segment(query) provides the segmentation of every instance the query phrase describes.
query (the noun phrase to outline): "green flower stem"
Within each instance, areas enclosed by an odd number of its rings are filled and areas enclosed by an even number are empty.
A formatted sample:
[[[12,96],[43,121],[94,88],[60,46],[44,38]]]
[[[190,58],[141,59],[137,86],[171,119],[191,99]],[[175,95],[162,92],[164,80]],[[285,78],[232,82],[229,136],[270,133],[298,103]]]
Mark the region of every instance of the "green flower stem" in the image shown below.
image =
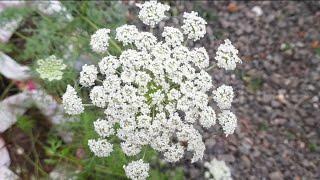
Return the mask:
[[[142,159],[144,160],[147,148],[148,147],[144,147],[144,151]]]

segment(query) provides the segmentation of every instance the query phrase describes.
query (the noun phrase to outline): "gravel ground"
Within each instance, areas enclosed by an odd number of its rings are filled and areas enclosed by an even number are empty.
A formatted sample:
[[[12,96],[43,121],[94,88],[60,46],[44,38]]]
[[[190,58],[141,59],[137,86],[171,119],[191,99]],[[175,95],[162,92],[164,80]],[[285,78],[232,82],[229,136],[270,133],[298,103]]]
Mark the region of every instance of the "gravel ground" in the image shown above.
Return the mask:
[[[229,38],[239,50],[243,62],[234,73],[226,73],[221,70],[212,71],[213,78],[220,83],[226,82],[233,85],[236,90],[237,97],[233,105],[233,111],[238,115],[238,129],[233,136],[224,137],[220,134],[216,136],[217,130],[208,130],[205,134],[207,148],[204,160],[209,160],[215,157],[226,161],[231,168],[234,179],[269,179],[273,180],[284,179],[320,179],[320,128],[319,93],[320,83],[320,2],[296,2],[292,1],[282,2],[273,1],[259,2],[240,2],[234,3],[219,1],[213,2],[198,2],[194,5],[183,3],[179,9],[190,9],[200,6],[200,11],[209,14],[208,38],[204,42],[212,58],[218,46],[224,38]],[[203,179],[203,169],[200,164],[186,165],[185,169],[188,179]],[[259,9],[263,11],[259,17]]]

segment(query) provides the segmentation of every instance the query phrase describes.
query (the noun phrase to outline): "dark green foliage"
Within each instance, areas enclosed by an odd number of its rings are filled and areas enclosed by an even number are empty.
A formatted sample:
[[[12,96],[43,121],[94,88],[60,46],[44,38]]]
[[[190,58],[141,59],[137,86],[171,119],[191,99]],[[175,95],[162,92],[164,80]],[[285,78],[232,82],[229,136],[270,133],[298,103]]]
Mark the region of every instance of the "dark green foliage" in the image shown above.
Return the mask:
[[[35,125],[34,120],[31,118],[27,116],[22,116],[20,117],[19,117],[17,122],[16,125],[23,131],[27,133],[30,133]]]

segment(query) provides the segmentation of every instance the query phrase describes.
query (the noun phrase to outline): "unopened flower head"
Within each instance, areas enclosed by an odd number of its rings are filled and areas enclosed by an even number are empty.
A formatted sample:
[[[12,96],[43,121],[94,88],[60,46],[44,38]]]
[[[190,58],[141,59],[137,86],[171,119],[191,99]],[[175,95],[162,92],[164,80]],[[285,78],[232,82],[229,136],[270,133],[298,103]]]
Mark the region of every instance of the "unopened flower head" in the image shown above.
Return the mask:
[[[148,1],[143,3],[143,4],[138,3],[136,4],[140,9],[139,15],[138,16],[143,23],[152,27],[152,28],[161,21],[166,18],[165,12],[169,10],[170,8],[170,6],[163,4],[160,3],[155,0],[151,0],[153,1]]]
[[[148,178],[149,176],[149,168],[150,168],[148,163],[144,163],[142,159],[141,159],[137,161],[133,161],[128,164],[129,165],[124,166],[124,169],[127,176],[128,177],[133,180],[144,180]]]
[[[224,42],[224,44],[221,44],[218,48],[218,50],[216,54],[215,59],[217,62],[217,66],[221,68],[223,68],[227,70],[234,70],[236,67],[236,63],[240,63],[242,62],[240,58],[238,56],[238,50],[232,45],[230,40],[228,39],[227,38]]]
[[[195,41],[198,40],[203,37],[206,33],[206,25],[207,23],[203,18],[199,17],[197,12],[191,11],[193,12],[189,13],[185,12],[183,15],[183,26],[181,27],[183,30],[183,32],[186,36],[187,34],[187,38]]]
[[[77,114],[81,114],[84,110],[83,103],[82,105],[82,100],[78,97],[76,92],[74,88],[69,85],[68,85],[65,93],[62,97],[63,106],[67,114],[73,115]]]
[[[103,53],[107,51],[109,44],[110,35],[109,37],[110,29],[102,28],[103,29],[98,29],[91,37],[90,43],[91,49],[95,52],[99,53]]]
[[[58,58],[54,55],[53,55],[51,56],[50,56],[45,59],[41,59],[37,61],[37,64],[38,66],[36,70],[39,74],[41,79],[46,79],[49,81],[57,80],[61,80],[63,76],[63,70],[65,70],[67,66],[64,64],[62,59],[56,59]]]
[[[214,158],[214,159],[211,160],[211,162],[206,162],[205,161],[204,166],[209,170],[205,172],[205,178],[211,180],[232,180],[231,173],[229,168],[224,161],[220,161]]]
[[[234,95],[233,89],[232,86],[229,86],[223,85],[219,87],[215,90],[213,92],[213,98],[217,103],[220,109],[230,109],[232,101],[233,101]]]

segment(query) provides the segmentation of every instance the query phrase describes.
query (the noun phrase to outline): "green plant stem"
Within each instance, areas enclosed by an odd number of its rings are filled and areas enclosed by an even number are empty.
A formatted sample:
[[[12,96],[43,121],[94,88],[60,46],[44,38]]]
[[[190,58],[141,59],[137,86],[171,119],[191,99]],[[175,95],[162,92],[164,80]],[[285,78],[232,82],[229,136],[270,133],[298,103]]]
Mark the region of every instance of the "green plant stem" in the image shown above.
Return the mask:
[[[208,71],[214,68],[215,67],[217,66],[214,64],[212,65],[207,68],[206,67],[206,71]]]
[[[28,40],[30,38],[26,36],[25,36],[22,34],[16,31],[13,33],[15,34],[21,38],[25,40]]]
[[[10,89],[14,84],[14,83],[12,80],[10,83],[6,88],[1,95],[0,100],[1,100],[6,96]]]
[[[28,155],[24,154],[23,153],[23,157],[37,169],[43,174],[43,175],[48,176],[48,175],[45,171],[40,168],[38,168],[38,165],[34,162],[32,160]]]
[[[142,159],[144,160],[147,148],[146,146],[144,149],[144,153]]]

